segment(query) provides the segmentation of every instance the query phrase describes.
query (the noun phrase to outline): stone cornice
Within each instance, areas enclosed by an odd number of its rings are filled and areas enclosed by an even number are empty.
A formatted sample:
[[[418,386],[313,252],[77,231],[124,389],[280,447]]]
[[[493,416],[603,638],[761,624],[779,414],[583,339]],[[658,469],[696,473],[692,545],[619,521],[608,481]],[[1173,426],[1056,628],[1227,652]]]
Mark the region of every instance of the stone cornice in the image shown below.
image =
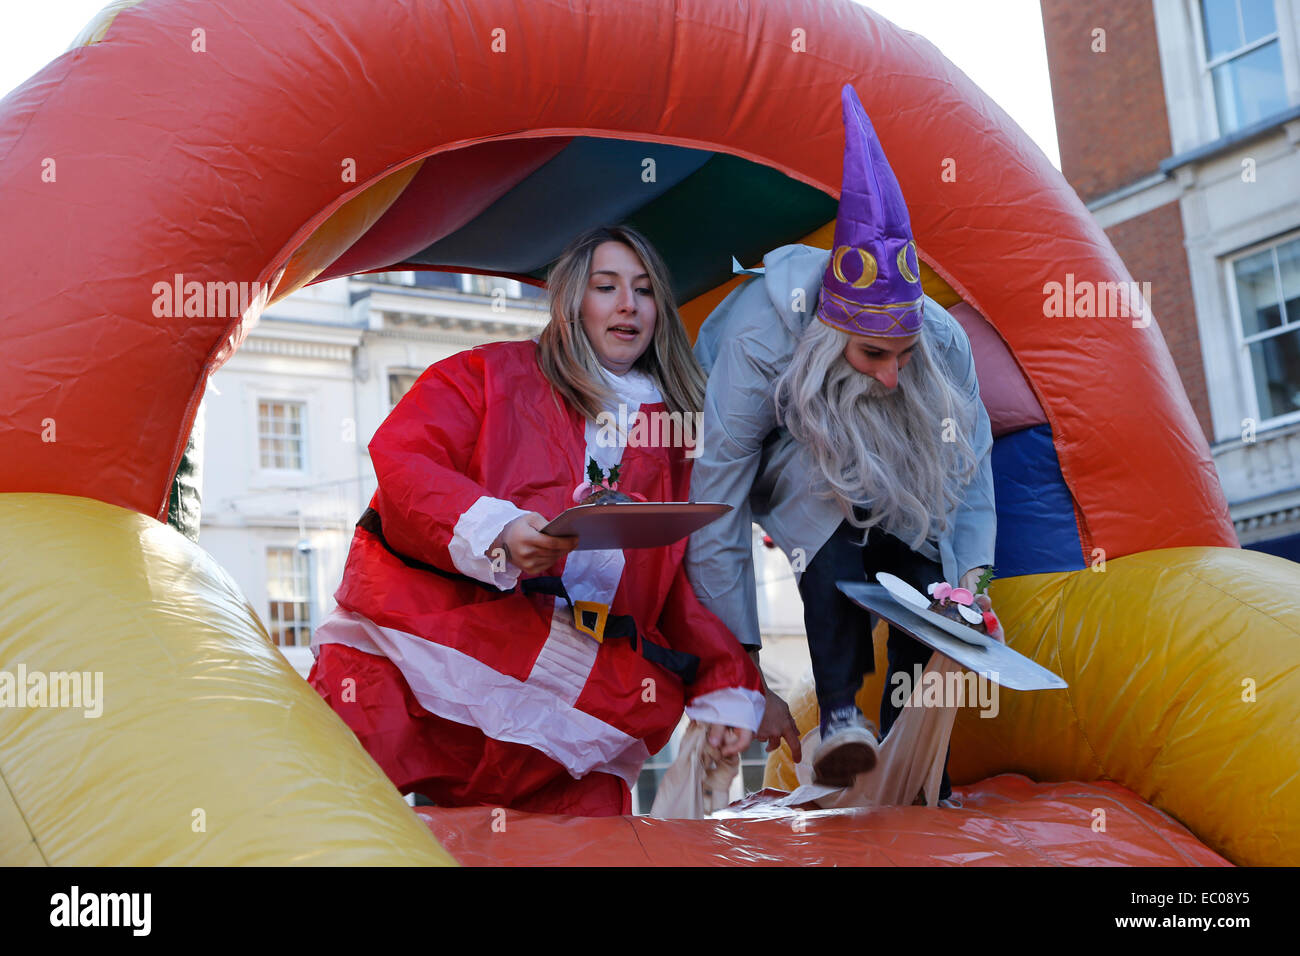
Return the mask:
[[[460,315],[389,309],[372,303],[372,310],[384,316],[383,328],[371,331],[385,334],[422,333],[432,332],[437,335],[471,335],[480,340],[530,336],[537,333],[549,319],[549,313],[529,313],[505,311],[498,313]]]
[[[1251,533],[1262,529],[1277,528],[1284,533],[1294,533],[1300,530],[1300,505],[1289,508],[1284,508],[1267,512],[1247,518],[1234,521],[1234,527],[1240,536],[1251,536]]]
[[[229,530],[234,529],[270,529],[291,530],[296,534],[300,526],[297,514],[255,514],[225,510],[211,514],[201,514],[200,532],[205,528]],[[323,517],[306,516],[302,523],[305,531],[350,531],[356,520],[347,516]]]
[[[297,358],[321,359],[329,361],[350,362],[354,346],[350,345],[308,341],[300,339],[288,339],[276,337],[250,335],[240,347],[239,354],[255,354],[287,356]]]
[[[439,327],[383,329],[373,330],[367,333],[367,339],[377,338],[389,340],[423,342],[434,344],[447,344],[468,347],[506,339],[520,339],[530,337],[537,333],[532,329],[521,329],[505,325],[492,328],[451,328],[443,329]]]

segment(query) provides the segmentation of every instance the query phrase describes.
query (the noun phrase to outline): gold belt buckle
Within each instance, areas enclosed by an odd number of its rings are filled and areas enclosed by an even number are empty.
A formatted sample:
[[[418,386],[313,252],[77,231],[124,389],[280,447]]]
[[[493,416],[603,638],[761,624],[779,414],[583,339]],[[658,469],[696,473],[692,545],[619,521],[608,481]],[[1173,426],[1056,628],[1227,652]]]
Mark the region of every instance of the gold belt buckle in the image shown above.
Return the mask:
[[[609,605],[591,601],[574,601],[573,608],[575,625],[576,629],[590,636],[599,643],[603,643],[603,637],[609,611]],[[590,627],[585,624],[584,617],[589,614],[594,615],[595,619],[594,624]]]

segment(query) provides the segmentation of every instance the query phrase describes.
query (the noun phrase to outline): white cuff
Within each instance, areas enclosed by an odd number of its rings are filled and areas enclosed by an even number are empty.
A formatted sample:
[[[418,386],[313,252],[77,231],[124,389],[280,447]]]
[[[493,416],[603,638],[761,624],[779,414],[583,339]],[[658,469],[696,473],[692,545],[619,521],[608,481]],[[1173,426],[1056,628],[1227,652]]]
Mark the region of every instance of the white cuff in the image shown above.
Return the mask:
[[[451,561],[461,573],[504,591],[512,589],[516,585],[521,570],[506,560],[504,570],[493,570],[493,559],[485,554],[505,526],[520,516],[528,514],[508,501],[482,496],[457,521],[448,548]]]
[[[695,721],[743,728],[755,732],[760,725],[765,708],[765,698],[761,693],[743,688],[732,687],[712,691],[694,699],[685,709],[686,716]]]

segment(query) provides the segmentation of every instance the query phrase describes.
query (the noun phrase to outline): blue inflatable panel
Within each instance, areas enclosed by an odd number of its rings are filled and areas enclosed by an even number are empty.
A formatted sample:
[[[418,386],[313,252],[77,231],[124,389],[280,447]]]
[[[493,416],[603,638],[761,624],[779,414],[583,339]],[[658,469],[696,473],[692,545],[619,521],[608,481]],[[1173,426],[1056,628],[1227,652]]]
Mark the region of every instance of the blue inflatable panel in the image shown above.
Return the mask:
[[[1284,558],[1294,562],[1300,563],[1300,534],[1289,535],[1244,545],[1243,548],[1257,551]]]
[[[1081,570],[1086,567],[1077,527],[1072,497],[1063,479],[1049,425],[1041,425],[1004,435],[994,441],[992,459],[997,517],[995,565],[998,578],[1038,573]]]

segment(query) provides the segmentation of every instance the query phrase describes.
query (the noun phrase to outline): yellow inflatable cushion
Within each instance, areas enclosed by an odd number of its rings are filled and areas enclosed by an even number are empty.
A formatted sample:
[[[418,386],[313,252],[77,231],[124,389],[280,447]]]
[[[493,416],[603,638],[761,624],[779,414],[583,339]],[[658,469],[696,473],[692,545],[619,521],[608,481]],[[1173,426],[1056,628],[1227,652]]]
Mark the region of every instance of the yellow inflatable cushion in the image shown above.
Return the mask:
[[[454,863],[338,718],[284,660],[232,580],[209,555],[170,528],[142,515],[93,500],[48,494],[0,494],[0,865],[409,865]]]
[[[953,733],[950,773],[955,784],[974,782],[998,773],[1019,772],[1039,781],[1108,780],[1119,783],[1183,823],[1206,844],[1237,864],[1300,866],[1300,568],[1298,564],[1257,552],[1222,548],[1179,548],[1142,553],[1108,561],[1102,570],[1034,575],[995,581],[991,593],[1011,646],[1060,674],[1071,684],[1068,690],[1025,693],[1001,690],[996,718],[983,718],[971,706],[960,711]],[[883,627],[876,627],[876,673],[868,678],[857,700],[867,716],[877,719],[886,666]],[[789,701],[801,734],[815,726],[818,711],[811,685],[804,687]],[[792,790],[795,774],[785,745],[770,757],[766,784]]]

